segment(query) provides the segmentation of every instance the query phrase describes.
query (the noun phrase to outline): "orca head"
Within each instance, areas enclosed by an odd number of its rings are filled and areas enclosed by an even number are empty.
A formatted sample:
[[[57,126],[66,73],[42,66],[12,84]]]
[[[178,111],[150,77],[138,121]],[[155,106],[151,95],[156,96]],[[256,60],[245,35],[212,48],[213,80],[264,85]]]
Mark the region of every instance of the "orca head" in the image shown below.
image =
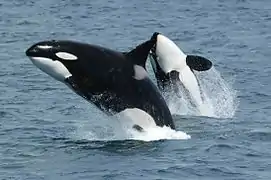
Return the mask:
[[[72,75],[70,71],[67,66],[68,63],[72,63],[77,62],[78,58],[73,51],[74,51],[73,47],[73,43],[68,41],[57,41],[54,40],[50,41],[43,41],[35,44],[28,49],[27,49],[25,53],[30,59],[33,63],[36,66],[44,72],[48,74],[54,78],[59,81],[64,82],[64,80]]]
[[[158,84],[162,82],[162,84],[165,84],[165,82],[170,80],[171,75],[172,71],[175,75],[177,73],[175,72],[180,72],[187,68],[187,65],[191,70],[193,73],[193,70],[200,71],[204,71],[209,70],[212,66],[212,62],[209,60],[203,57],[194,55],[187,55],[171,40],[165,36],[159,33],[155,32],[152,37],[151,39],[156,39],[156,43],[154,47],[152,48],[150,52],[150,56],[151,64],[158,82]]]
[[[156,42],[150,52],[150,60],[155,76],[157,80],[157,84],[160,90],[165,90],[166,87],[170,85],[172,81],[174,81],[177,77],[176,78],[176,73],[186,66],[186,61],[185,63],[186,56],[175,44],[174,42],[169,39],[165,36],[157,32],[155,32],[152,37],[151,39],[155,39]]]
[[[185,89],[189,94],[193,101],[193,102],[199,109],[200,111],[204,110],[202,108],[203,100],[201,95],[199,83],[194,73],[194,70],[199,71],[204,71],[209,70],[212,66],[212,62],[204,57],[192,55],[187,55],[181,51],[179,47],[171,40],[165,36],[155,32],[152,38],[156,38],[156,43],[150,53],[152,67],[154,71],[159,89],[163,91],[168,89],[173,90],[178,94],[179,92],[179,85],[185,88]]]
[[[154,47],[152,48],[151,53],[152,57],[156,56],[157,57],[153,58],[155,60],[156,68],[160,68],[166,74],[174,70],[179,70],[185,67],[186,65],[186,56],[178,47],[175,43],[165,36],[159,33],[154,33],[152,37],[152,38],[156,38],[156,43]]]

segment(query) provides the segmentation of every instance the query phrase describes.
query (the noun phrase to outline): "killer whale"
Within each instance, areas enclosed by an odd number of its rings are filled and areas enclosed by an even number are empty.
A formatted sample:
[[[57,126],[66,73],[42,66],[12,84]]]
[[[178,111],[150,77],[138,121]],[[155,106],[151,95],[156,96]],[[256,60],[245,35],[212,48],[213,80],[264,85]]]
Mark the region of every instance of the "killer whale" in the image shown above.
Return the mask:
[[[195,106],[199,108],[199,111],[203,111],[202,107],[203,101],[199,83],[193,71],[205,71],[209,70],[212,66],[212,62],[204,57],[195,55],[188,55],[184,54],[176,44],[168,38],[160,33],[155,32],[151,38],[151,39],[155,39],[156,42],[152,48],[150,52],[150,57],[151,65],[155,75],[157,82],[158,88],[162,91],[172,91],[179,95],[179,88],[182,87],[186,92],[189,96]]]
[[[175,124],[165,101],[157,88],[149,78],[145,68],[145,64],[150,50],[155,43],[155,39],[150,39],[128,52],[120,52],[97,45],[90,44],[73,41],[61,40],[44,41],[36,43],[26,50],[26,54],[35,65],[44,72],[61,82],[69,86],[75,92],[93,104],[105,113],[112,115],[116,114],[129,108],[136,108],[141,110],[150,115],[158,126],[168,126],[175,130]],[[135,123],[135,129],[142,130],[142,128]]]

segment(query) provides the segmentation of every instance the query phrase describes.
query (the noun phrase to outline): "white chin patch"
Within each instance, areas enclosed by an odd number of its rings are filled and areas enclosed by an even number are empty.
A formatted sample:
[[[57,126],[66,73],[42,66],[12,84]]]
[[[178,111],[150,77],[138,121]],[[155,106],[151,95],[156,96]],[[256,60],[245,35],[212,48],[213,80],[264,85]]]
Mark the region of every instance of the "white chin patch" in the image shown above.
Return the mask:
[[[180,70],[186,67],[186,56],[175,43],[165,36],[161,34],[159,34],[157,38],[156,50],[156,54],[159,58],[157,59],[158,63],[165,73],[171,72],[173,70]]]
[[[138,65],[134,65],[134,78],[137,80],[141,80],[147,77],[148,77],[148,73],[146,71],[143,67]]]
[[[77,56],[74,55],[70,53],[64,52],[58,52],[57,51],[56,56],[64,60],[77,60]]]
[[[69,71],[61,62],[56,60],[54,62],[52,59],[41,57],[29,57],[30,59],[33,63],[35,65],[44,72],[48,74],[57,80],[62,82],[67,78],[73,75],[69,72]]]

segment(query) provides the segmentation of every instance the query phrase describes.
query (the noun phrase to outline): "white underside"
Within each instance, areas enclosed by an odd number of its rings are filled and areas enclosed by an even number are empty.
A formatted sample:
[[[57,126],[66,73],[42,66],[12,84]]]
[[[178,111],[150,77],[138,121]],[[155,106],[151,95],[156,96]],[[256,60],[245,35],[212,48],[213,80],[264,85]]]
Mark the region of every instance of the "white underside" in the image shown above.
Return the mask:
[[[57,80],[62,82],[67,78],[71,76],[73,76],[72,75],[66,67],[59,61],[55,60],[53,61],[52,59],[41,57],[30,57],[30,59],[33,63],[36,66],[44,72],[48,74]]]
[[[194,74],[188,66],[187,66],[180,71],[178,71],[179,73],[179,78],[182,83],[186,89],[187,90],[189,91],[190,95],[197,105],[197,106],[201,106],[203,102],[202,101],[199,85],[197,80]]]
[[[182,70],[186,65],[186,59],[187,55],[184,54],[175,43],[166,37],[160,34],[159,34],[157,38],[156,51],[157,59],[158,63],[165,73],[168,73],[172,71],[173,70]]]
[[[142,110],[137,108],[129,108],[122,111],[116,115],[122,118],[121,119],[126,122],[124,122],[122,123],[129,124],[132,128],[133,126],[134,125],[138,125],[144,129],[150,128],[151,127],[155,127],[156,125],[155,121],[154,120],[149,114]]]
[[[121,115],[123,121],[122,124],[124,123],[124,129],[128,136],[128,139],[133,139],[146,141],[150,141],[164,139],[189,139],[192,137],[191,136],[181,131],[177,131],[172,129],[171,128],[166,126],[160,127],[155,124],[155,122],[151,116],[145,112],[141,110],[136,108],[131,108],[133,109],[127,109],[119,113],[119,115]],[[143,128],[143,131],[138,131],[133,128],[133,124],[134,125],[138,125]],[[126,126],[128,122],[130,122],[130,126]]]
[[[187,55],[185,55],[175,43],[168,38],[160,34],[159,34],[157,38],[156,54],[158,57],[157,59],[158,63],[165,73],[168,73],[174,70],[178,72],[179,72],[179,78],[181,82],[184,86],[189,92],[191,97],[195,101],[198,106],[201,106],[203,102],[201,97],[200,90],[197,80],[194,74],[191,70],[187,65],[186,63],[186,59]]]

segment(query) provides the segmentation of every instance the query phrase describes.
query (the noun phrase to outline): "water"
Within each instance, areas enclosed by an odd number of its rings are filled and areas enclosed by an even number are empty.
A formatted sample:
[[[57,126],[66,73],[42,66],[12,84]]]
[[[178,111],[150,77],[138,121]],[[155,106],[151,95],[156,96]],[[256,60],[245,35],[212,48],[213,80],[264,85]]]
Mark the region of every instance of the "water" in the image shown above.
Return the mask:
[[[269,62],[271,55],[271,20],[271,2],[267,0],[258,1],[240,0],[225,1],[221,0],[213,1],[208,0],[204,1],[193,0],[187,1],[162,0],[150,1],[139,0],[99,1],[59,1],[47,0],[27,1],[11,0],[9,1],[0,1],[0,89],[0,126],[0,179],[201,179],[270,179],[271,163],[270,96],[271,88],[270,84],[271,66]],[[49,39],[70,39],[97,44],[119,50],[127,50],[149,38],[154,31],[159,31],[169,37],[187,53],[202,55],[211,59],[216,67],[212,71],[199,73],[198,76],[205,86],[205,93],[210,100],[206,101],[213,107],[211,116],[202,116],[192,113],[183,108],[176,102],[171,106],[178,131],[172,131],[165,128],[151,129],[145,135],[129,134],[125,130],[116,128],[119,123],[107,117],[94,107],[75,94],[65,86],[38,70],[23,53],[34,42]]]

